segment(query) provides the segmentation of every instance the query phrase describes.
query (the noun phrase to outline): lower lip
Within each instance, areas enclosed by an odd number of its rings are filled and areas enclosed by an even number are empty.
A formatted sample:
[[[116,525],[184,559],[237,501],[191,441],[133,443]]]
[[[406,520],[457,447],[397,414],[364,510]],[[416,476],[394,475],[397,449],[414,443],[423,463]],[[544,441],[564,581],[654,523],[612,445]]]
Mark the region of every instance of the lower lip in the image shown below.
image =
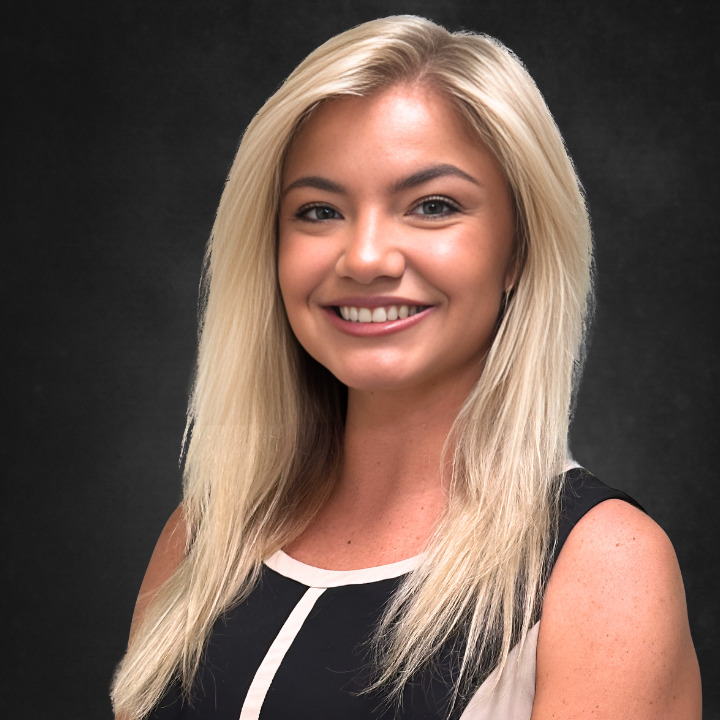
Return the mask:
[[[343,332],[347,334],[359,337],[377,337],[392,334],[412,327],[420,322],[428,316],[433,310],[433,306],[429,306],[420,312],[406,318],[392,321],[381,322],[377,323],[373,322],[354,322],[345,320],[337,314],[334,307],[326,307],[324,309],[334,326]]]

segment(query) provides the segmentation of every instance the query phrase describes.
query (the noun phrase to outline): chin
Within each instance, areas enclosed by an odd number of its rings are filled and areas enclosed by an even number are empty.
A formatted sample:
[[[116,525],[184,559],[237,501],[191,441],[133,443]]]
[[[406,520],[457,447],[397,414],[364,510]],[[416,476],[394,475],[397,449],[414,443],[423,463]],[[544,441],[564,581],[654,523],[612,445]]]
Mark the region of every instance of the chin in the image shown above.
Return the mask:
[[[342,383],[352,390],[362,392],[386,392],[395,390],[399,390],[411,385],[405,378],[399,378],[396,376],[389,376],[386,374],[350,374],[346,373],[341,375],[335,375]]]
[[[363,368],[334,367],[326,365],[327,369],[342,383],[352,390],[367,392],[382,392],[405,388],[414,384],[412,375],[407,372],[407,368],[397,367],[384,367],[377,363],[369,363]]]

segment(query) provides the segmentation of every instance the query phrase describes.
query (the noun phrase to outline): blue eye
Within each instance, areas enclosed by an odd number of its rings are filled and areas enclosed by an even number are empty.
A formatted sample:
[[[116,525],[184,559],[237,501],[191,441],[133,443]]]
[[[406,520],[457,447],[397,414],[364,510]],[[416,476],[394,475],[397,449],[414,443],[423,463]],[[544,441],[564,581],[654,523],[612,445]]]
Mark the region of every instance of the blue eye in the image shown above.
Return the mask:
[[[319,205],[308,206],[301,208],[297,214],[298,218],[312,222],[319,222],[338,219],[342,217],[338,212],[329,206]]]
[[[436,198],[428,198],[420,202],[412,209],[411,214],[429,217],[445,217],[460,211],[456,205],[445,198],[438,197]]]

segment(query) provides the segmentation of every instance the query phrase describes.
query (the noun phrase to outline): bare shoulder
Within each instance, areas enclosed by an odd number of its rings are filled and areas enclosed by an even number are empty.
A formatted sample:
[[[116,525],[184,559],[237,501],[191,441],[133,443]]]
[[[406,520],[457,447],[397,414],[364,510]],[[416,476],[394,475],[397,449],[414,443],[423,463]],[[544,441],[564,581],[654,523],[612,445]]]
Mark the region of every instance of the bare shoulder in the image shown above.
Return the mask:
[[[134,610],[131,627],[131,635],[140,622],[149,602],[162,584],[172,575],[186,554],[186,529],[182,506],[181,504],[172,514],[163,528],[155,547],[142,582]]]
[[[663,530],[643,512],[621,500],[608,500],[595,507],[577,524],[564,545],[551,576],[545,597],[538,641],[536,691],[532,720],[572,718],[625,718],[631,720],[695,720],[701,718],[700,677],[689,628],[683,583],[673,547]]]

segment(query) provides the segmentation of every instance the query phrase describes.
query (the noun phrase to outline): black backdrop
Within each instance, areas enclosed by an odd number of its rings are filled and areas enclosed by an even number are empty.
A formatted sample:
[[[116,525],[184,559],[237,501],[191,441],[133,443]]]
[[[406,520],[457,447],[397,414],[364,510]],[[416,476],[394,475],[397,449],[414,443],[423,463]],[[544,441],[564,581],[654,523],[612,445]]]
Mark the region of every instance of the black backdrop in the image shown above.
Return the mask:
[[[111,717],[106,688],[125,643],[134,598],[156,536],[179,499],[178,455],[194,353],[196,292],[203,250],[226,173],[244,125],[277,84],[307,52],[334,33],[366,19],[405,11],[425,15],[454,29],[467,27],[499,37],[524,60],[554,112],[588,193],[597,247],[599,305],[590,356],[573,432],[574,455],[604,480],[633,494],[670,534],[684,570],[691,620],[705,681],[706,718],[720,718],[718,678],[718,547],[716,305],[718,265],[717,179],[718,55],[710,0],[684,3],[662,0],[609,3],[453,0],[260,2],[171,0],[46,3],[27,1],[3,9],[4,132],[2,276],[4,408],[1,447],[5,627],[0,707],[4,718]]]

